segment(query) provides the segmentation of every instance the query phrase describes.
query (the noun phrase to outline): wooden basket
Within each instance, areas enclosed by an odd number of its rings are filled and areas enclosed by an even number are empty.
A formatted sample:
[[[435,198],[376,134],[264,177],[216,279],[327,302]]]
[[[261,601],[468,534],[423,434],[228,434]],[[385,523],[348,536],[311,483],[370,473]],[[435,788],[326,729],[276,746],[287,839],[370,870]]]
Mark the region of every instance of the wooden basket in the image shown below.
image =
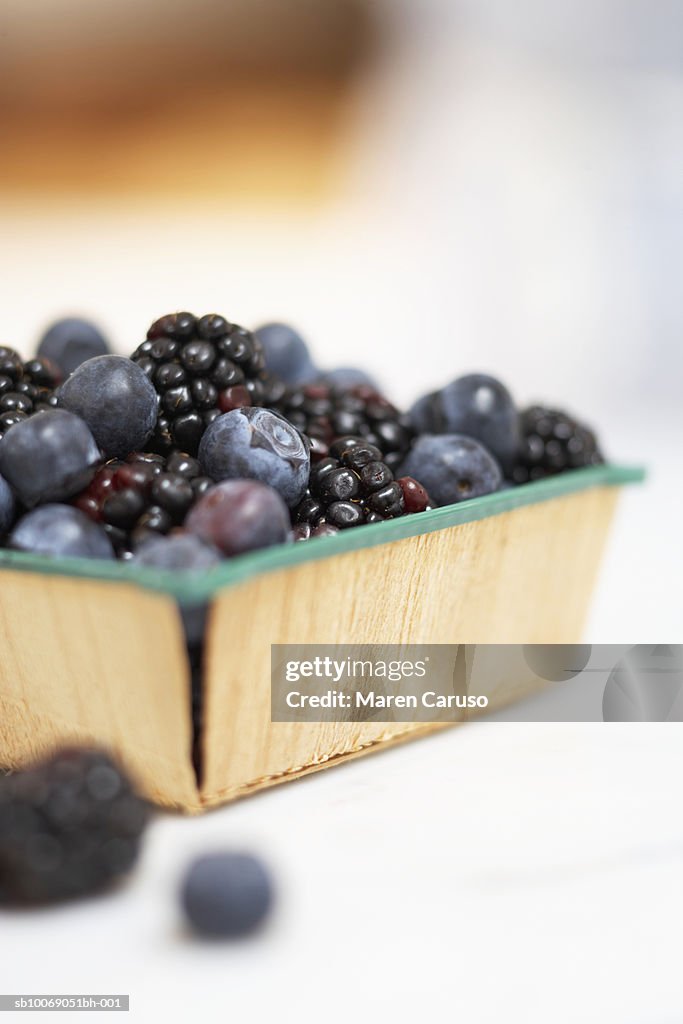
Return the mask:
[[[578,641],[620,485],[642,479],[641,470],[607,466],[581,470],[434,511],[301,543],[272,548],[224,563],[200,577],[100,561],[50,559],[6,551],[1,552],[0,623],[0,765],[15,769],[65,743],[94,742],[112,749],[132,771],[143,791],[159,804],[194,812],[443,726],[420,723],[271,723],[270,648],[273,643],[573,643]],[[194,771],[192,755],[191,675],[180,610],[208,604],[203,663],[203,727],[198,740],[202,764],[201,776]],[[488,694],[491,708],[521,696],[519,681],[512,679]]]

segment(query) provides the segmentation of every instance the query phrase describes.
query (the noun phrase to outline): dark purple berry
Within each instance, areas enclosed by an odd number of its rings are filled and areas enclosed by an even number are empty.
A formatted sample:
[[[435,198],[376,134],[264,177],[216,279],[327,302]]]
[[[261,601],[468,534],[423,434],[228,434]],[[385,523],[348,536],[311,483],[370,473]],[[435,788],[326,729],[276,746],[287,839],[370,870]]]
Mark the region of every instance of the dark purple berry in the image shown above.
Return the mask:
[[[227,480],[217,485],[206,493],[194,506],[185,522],[186,529],[220,550],[227,558],[283,542],[288,538],[290,524],[287,508],[279,494],[270,487],[252,480]]]
[[[107,754],[94,750],[65,750],[29,770],[0,778],[0,901],[12,905],[46,904],[85,895],[103,888],[129,872],[137,859],[141,838],[149,817],[149,805],[135,793],[128,777]]]

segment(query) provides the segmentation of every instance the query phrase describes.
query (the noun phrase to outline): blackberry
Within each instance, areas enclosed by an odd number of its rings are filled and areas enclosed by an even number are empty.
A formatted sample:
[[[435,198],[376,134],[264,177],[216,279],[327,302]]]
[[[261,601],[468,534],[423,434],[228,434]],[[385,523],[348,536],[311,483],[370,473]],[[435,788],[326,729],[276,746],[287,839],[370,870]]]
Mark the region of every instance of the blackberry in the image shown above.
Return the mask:
[[[395,480],[391,468],[383,461],[381,451],[361,437],[344,437],[333,442],[326,457],[319,460],[312,468],[307,493],[292,514],[296,539],[302,540],[329,532],[317,530],[325,524],[340,530],[402,516],[411,511],[421,511],[431,506],[424,488],[411,479]],[[310,531],[299,528],[304,524],[310,527]]]
[[[55,405],[54,391],[61,381],[61,371],[46,357],[37,357],[24,362],[16,351],[3,345],[0,349],[0,439],[11,426],[36,412]]]
[[[348,388],[341,388],[323,381],[296,388],[289,388],[279,382],[270,380],[265,404],[284,415],[294,426],[309,437],[312,443],[311,456],[314,461],[324,459],[329,453],[330,447],[339,437],[350,436],[359,437],[379,449],[383,461],[393,471],[406,455],[414,435],[407,418],[378,391],[371,386],[359,385]]]
[[[340,529],[328,523],[321,523],[320,525],[313,527],[306,521],[297,523],[293,526],[292,533],[292,539],[297,542],[307,540],[313,537],[329,536],[337,534]]]
[[[173,528],[181,525],[196,501],[214,485],[213,480],[203,475],[197,459],[180,452],[172,452],[167,458],[157,453],[144,452],[130,454],[125,461],[112,460],[104,464],[95,475],[89,486],[74,499],[73,504],[96,522],[101,524],[108,535],[118,556],[126,559],[144,541],[153,537],[166,534]]]
[[[91,749],[63,751],[32,769],[0,779],[0,902],[17,905],[48,903],[80,896],[100,889],[130,870],[137,857],[141,837],[149,816],[148,804],[136,795],[128,778],[105,753]]]
[[[205,429],[220,414],[239,407],[263,404],[265,373],[261,344],[252,333],[216,314],[210,314],[197,318],[188,312],[165,315],[153,323],[145,340],[130,357],[147,373],[159,396],[159,410],[155,431],[148,445],[150,451],[166,454],[175,449],[195,455]]]
[[[532,406],[521,413],[520,420],[522,437],[521,452],[512,474],[513,481],[518,484],[539,479],[568,470],[601,464],[605,461],[593,431],[564,412],[540,406]]]

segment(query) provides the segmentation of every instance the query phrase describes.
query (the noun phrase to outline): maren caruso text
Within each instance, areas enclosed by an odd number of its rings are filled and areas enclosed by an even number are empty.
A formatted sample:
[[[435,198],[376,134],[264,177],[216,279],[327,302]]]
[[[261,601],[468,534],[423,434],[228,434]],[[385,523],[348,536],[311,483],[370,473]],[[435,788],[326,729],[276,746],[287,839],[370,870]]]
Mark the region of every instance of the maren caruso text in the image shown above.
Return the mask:
[[[368,708],[387,709],[391,708],[402,709],[416,709],[420,707],[429,709],[478,708],[486,708],[488,704],[487,696],[440,694],[433,691],[427,691],[420,695],[385,694],[373,691],[363,692],[357,691],[351,694],[336,690],[329,690],[320,694],[305,694],[300,691],[289,691],[286,695],[286,705],[291,708],[316,708],[335,709]]]

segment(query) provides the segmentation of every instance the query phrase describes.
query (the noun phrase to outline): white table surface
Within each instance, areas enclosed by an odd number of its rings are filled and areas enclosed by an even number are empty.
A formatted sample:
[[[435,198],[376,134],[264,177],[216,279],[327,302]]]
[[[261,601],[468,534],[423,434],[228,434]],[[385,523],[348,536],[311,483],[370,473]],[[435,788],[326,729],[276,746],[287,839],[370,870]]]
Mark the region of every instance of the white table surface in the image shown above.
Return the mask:
[[[132,1020],[262,1021],[437,1020],[628,1024],[673,1024],[683,1019],[680,956],[683,927],[683,819],[679,805],[683,754],[679,726],[532,725],[487,723],[456,730],[290,784],[196,820],[162,817],[151,829],[140,868],[120,892],[63,909],[0,917],[0,960],[5,991],[131,993]],[[279,904],[268,928],[244,943],[206,945],[185,934],[175,898],[178,878],[190,856],[215,847],[258,849],[273,867]]]

